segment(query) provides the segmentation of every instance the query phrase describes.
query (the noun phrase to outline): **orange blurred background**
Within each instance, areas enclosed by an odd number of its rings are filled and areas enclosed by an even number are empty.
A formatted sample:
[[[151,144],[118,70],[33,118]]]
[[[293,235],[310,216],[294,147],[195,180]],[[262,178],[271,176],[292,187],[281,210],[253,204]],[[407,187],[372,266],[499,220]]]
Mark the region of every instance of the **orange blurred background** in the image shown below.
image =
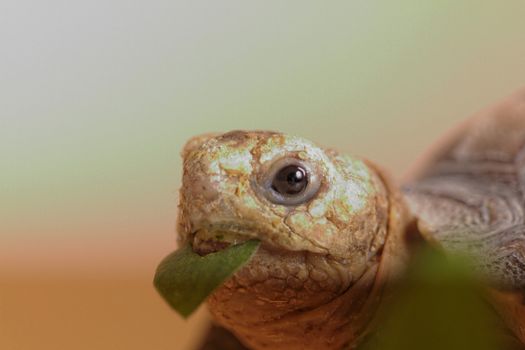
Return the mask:
[[[399,178],[423,149],[455,123],[475,111],[503,97],[525,83],[525,3],[521,1],[373,1],[331,2],[157,1],[138,3],[120,0],[83,2],[4,0],[0,5],[0,334],[0,349],[189,349],[196,344],[205,325],[204,309],[185,322],[167,307],[151,286],[156,264],[175,247],[175,218],[181,167],[178,153],[187,138],[203,132],[248,128],[272,129],[305,136],[319,143],[371,158]]]

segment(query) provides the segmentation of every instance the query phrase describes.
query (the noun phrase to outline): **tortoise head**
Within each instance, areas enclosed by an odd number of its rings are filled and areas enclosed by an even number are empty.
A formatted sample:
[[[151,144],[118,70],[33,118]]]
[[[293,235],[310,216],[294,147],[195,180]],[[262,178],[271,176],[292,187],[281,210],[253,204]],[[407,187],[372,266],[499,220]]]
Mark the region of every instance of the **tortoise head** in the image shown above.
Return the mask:
[[[224,134],[199,136],[189,141],[183,152],[184,166],[178,225],[179,239],[192,245],[194,251],[203,255],[252,238],[262,241],[259,250],[251,261],[210,296],[208,303],[212,314],[219,323],[235,332],[242,341],[254,348],[308,348],[337,347],[352,341],[362,333],[368,313],[367,306],[373,297],[372,289],[376,288],[385,244],[393,230],[401,231],[402,215],[398,205],[384,180],[370,164],[360,159],[341,155],[332,150],[321,148],[304,139],[279,133],[260,131],[235,131]]]

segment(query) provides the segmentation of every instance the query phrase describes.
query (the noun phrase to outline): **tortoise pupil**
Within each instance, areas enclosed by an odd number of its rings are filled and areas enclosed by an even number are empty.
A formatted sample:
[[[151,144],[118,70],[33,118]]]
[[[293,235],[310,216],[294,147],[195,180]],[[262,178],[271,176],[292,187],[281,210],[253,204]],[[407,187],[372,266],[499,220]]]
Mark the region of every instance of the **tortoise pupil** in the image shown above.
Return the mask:
[[[306,187],[308,183],[307,174],[304,168],[296,165],[288,165],[277,172],[273,180],[272,185],[272,189],[281,194],[286,195],[294,195],[302,192]]]

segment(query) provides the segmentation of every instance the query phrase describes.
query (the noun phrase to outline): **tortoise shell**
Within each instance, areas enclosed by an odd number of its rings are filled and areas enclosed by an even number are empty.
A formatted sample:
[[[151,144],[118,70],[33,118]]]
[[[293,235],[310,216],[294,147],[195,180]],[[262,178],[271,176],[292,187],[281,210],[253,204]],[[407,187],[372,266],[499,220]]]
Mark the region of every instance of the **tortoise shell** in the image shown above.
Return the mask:
[[[476,269],[499,286],[521,287],[525,284],[525,89],[518,92],[499,105],[479,113],[452,132],[450,136],[439,143],[425,155],[404,189],[409,207],[418,220],[418,227],[425,238],[440,245],[448,252],[461,251],[475,257]]]

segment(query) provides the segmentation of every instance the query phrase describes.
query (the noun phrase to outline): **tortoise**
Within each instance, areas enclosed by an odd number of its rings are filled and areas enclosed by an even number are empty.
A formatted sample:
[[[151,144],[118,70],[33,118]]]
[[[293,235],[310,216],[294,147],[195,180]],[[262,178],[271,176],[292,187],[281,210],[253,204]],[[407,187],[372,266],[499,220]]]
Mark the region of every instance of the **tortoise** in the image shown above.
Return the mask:
[[[461,252],[471,256],[474,270],[483,278],[494,306],[518,339],[525,343],[525,308],[524,303],[525,267],[525,88],[497,105],[479,113],[452,130],[423,155],[401,185],[394,182],[386,171],[366,159],[342,154],[333,149],[321,147],[303,138],[270,131],[236,131],[198,136],[188,141],[182,152],[184,161],[178,220],[179,242],[191,244],[192,250],[202,255],[222,250],[227,246],[255,238],[261,243],[252,259],[209,296],[207,305],[215,323],[232,333],[243,345],[230,338],[239,348],[260,349],[339,349],[358,345],[367,332],[389,286],[404,269],[411,253],[407,236],[417,234],[432,245],[450,253]]]

